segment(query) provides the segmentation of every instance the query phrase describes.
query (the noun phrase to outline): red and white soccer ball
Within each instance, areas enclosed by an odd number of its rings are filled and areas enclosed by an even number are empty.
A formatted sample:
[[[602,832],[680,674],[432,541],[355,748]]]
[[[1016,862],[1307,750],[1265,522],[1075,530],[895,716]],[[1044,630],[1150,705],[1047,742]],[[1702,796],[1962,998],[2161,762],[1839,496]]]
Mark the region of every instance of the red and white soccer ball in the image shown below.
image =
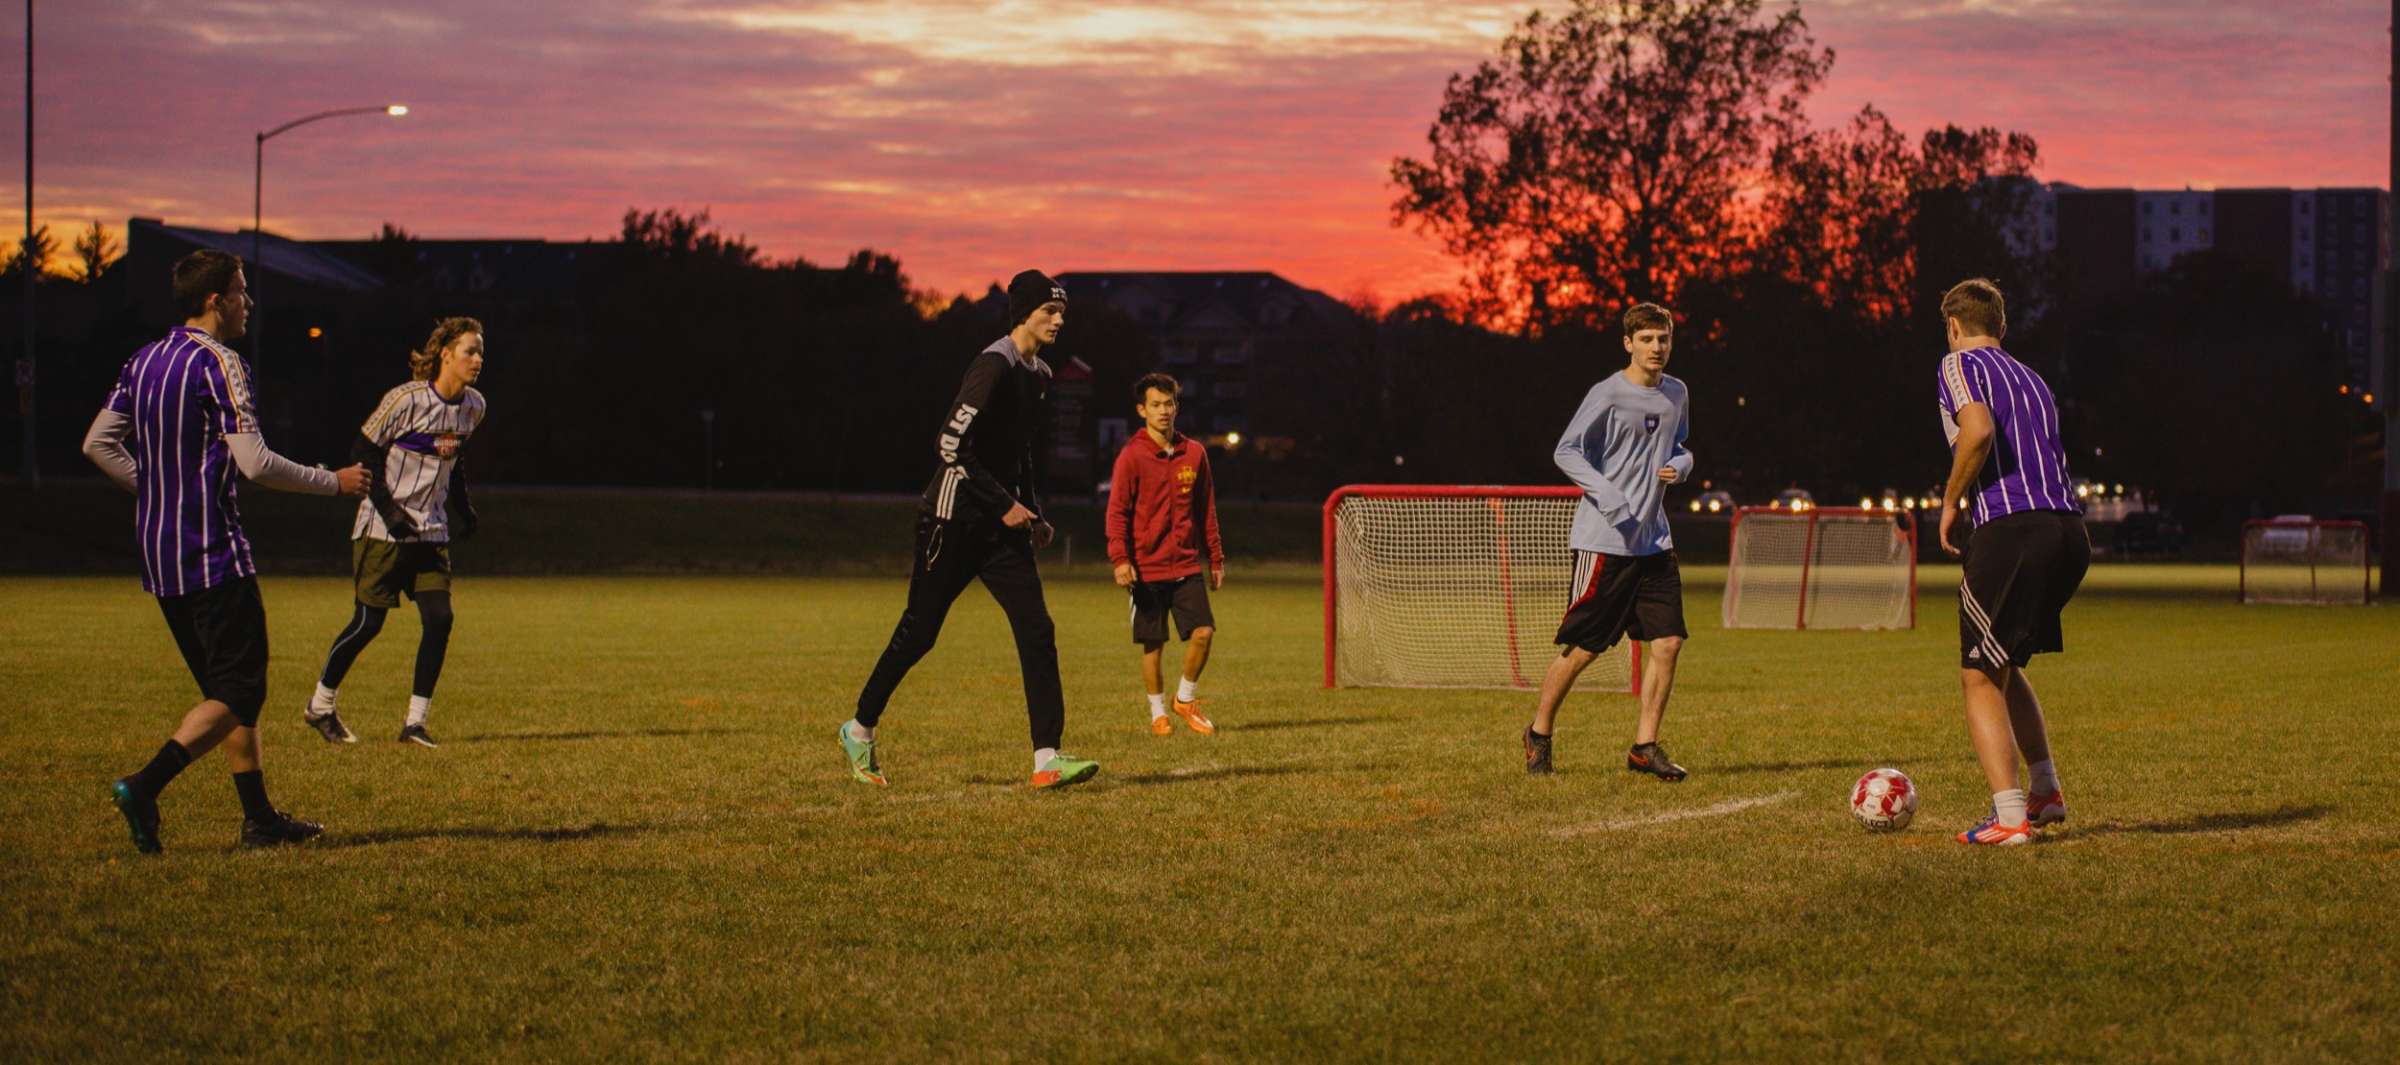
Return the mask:
[[[1860,777],[1852,792],[1850,805],[1853,815],[1864,827],[1874,831],[1900,831],[1912,821],[1919,794],[1912,781],[1902,772],[1889,768],[1878,768]]]

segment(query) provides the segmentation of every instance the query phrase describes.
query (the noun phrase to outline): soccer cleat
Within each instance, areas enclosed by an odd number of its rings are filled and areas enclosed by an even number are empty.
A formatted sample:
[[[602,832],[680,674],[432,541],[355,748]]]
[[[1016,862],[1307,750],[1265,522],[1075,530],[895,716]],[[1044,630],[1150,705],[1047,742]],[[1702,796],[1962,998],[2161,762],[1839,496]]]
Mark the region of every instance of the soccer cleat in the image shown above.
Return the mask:
[[[262,821],[245,818],[238,840],[238,846],[244,848],[261,848],[303,843],[322,834],[324,830],[322,824],[292,818],[280,811],[271,811],[272,818]]]
[[[1541,736],[1528,727],[1522,736],[1525,770],[1530,775],[1550,775],[1554,772],[1552,762],[1552,736]]]
[[[886,778],[881,774],[875,752],[875,744],[872,739],[862,740],[853,739],[846,723],[837,727],[837,737],[846,756],[851,777],[858,782],[879,785],[888,784]]]
[[[1174,714],[1181,717],[1192,731],[1204,735],[1214,734],[1215,729],[1213,723],[1200,712],[1196,701],[1175,700],[1172,704]]]
[[[356,743],[356,735],[342,723],[334,711],[328,710],[321,714],[312,711],[304,711],[304,720],[329,743]]]
[[[1096,761],[1076,758],[1062,753],[1053,757],[1049,768],[1032,774],[1029,785],[1036,789],[1062,788],[1087,781],[1096,775],[1100,767]]]
[[[439,746],[422,724],[409,724],[404,726],[399,735],[400,742],[409,743],[414,743],[427,748],[435,748]]]
[[[1171,735],[1173,731],[1172,717],[1162,714],[1157,714],[1150,717],[1149,728],[1154,735],[1163,736]]]
[[[1682,782],[1688,775],[1687,770],[1672,761],[1662,746],[1656,743],[1636,745],[1630,749],[1626,764],[1629,771],[1645,773],[1667,782]]]
[[[1995,846],[2011,846],[2029,844],[2034,841],[2034,832],[2030,822],[2013,826],[2003,825],[1997,821],[1996,813],[1987,813],[1987,817],[1956,837],[1959,843],[1972,845]]]
[[[161,853],[162,848],[159,838],[161,818],[155,797],[144,797],[127,779],[119,779],[111,784],[111,793],[114,804],[127,821],[132,839],[139,852],[149,854]]]
[[[2028,797],[2028,824],[2038,827],[2063,823],[2068,818],[2062,790],[2047,793],[2033,794]]]

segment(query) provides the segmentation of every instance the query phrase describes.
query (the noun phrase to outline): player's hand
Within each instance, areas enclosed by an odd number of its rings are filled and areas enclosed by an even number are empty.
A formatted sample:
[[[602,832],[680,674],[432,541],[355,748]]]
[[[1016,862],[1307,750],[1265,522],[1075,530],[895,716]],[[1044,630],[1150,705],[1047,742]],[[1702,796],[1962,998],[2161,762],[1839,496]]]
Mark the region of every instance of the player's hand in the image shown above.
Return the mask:
[[[1664,484],[1675,484],[1679,479],[1679,475],[1675,468],[1670,466],[1660,467],[1657,478]]]
[[[1020,503],[1015,503],[1001,518],[1003,525],[1009,528],[1025,528],[1036,520],[1034,513]]]
[[[1943,550],[1951,556],[1959,556],[1962,551],[1951,542],[1951,530],[1961,510],[1955,506],[1944,506],[1938,524],[1937,538]]]
[[[1210,574],[1210,584],[1211,590],[1221,590],[1223,585],[1226,571],[1222,564],[1212,568]]]
[[[337,479],[337,494],[344,497],[361,498],[366,494],[369,484],[369,474],[363,465],[355,464],[335,471]]]
[[[450,531],[450,539],[454,542],[464,541],[472,538],[476,533],[479,523],[478,517],[472,509],[468,509],[453,519]]]
[[[1030,527],[1032,545],[1037,549],[1046,548],[1055,537],[1055,529],[1049,522],[1041,520],[1035,520]]]
[[[1129,563],[1119,563],[1113,567],[1113,580],[1118,587],[1130,588],[1135,582],[1135,572],[1133,566]]]

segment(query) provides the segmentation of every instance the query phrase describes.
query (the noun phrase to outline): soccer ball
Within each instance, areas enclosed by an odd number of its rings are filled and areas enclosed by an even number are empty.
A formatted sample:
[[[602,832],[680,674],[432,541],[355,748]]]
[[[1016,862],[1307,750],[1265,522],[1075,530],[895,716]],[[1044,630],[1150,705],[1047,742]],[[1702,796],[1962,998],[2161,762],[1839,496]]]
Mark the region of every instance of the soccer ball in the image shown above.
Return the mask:
[[[1850,798],[1851,811],[1860,824],[1872,831],[1900,831],[1911,822],[1916,808],[1918,796],[1912,781],[1902,772],[1889,768],[1879,768],[1866,773],[1856,782]]]

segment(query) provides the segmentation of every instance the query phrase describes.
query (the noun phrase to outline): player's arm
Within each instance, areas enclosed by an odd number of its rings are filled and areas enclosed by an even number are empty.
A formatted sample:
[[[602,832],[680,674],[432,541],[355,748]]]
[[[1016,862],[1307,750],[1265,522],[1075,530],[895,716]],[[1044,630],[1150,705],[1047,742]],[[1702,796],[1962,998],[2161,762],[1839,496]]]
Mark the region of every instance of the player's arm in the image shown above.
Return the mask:
[[[1597,504],[1605,519],[1613,526],[1622,527],[1636,521],[1630,501],[1589,459],[1586,443],[1590,437],[1606,432],[1609,411],[1602,385],[1594,387],[1588,394],[1554,450],[1554,462],[1563,473]]]
[[[227,434],[224,438],[239,470],[245,478],[266,488],[302,494],[358,496],[364,494],[367,478],[363,468],[354,466],[338,471],[300,465],[273,451],[258,432]]]
[[[1113,580],[1121,587],[1130,587],[1137,575],[1131,552],[1133,512],[1138,490],[1135,480],[1136,470],[1130,449],[1121,449],[1113,465],[1104,523],[1107,554],[1112,565]]]
[[[479,524],[479,517],[472,503],[462,460],[453,464],[449,485],[446,509],[449,517],[450,539],[454,542],[470,539],[475,535]]]
[[[1203,448],[1200,460],[1195,494],[1196,504],[1201,510],[1210,570],[1210,584],[1212,588],[1221,588],[1225,577],[1225,556],[1218,523],[1213,480],[1213,471]]]
[[[89,459],[112,481],[129,492],[136,491],[137,465],[126,443],[132,425],[130,417],[113,409],[103,408],[96,416],[88,430],[82,445],[82,453]]]
[[[1950,541],[1950,530],[1958,514],[1959,502],[1977,479],[1990,451],[1995,430],[1989,407],[1982,402],[1973,402],[1958,408],[1954,416],[1959,432],[1953,446],[1953,462],[1945,487],[1938,531],[1942,547],[1952,555],[1960,552]]]
[[[979,441],[976,420],[988,405],[1007,371],[1006,356],[990,351],[978,354],[969,364],[951,414],[937,435],[937,450],[944,467],[957,467],[965,472],[959,490],[976,506],[1000,517],[1012,527],[1031,523],[1032,515],[994,474],[977,448]]]
[[[1687,393],[1677,400],[1677,428],[1671,453],[1661,472],[1661,479],[1669,483],[1684,483],[1690,480],[1694,464],[1693,454],[1685,445],[1689,432],[1690,409]]]

